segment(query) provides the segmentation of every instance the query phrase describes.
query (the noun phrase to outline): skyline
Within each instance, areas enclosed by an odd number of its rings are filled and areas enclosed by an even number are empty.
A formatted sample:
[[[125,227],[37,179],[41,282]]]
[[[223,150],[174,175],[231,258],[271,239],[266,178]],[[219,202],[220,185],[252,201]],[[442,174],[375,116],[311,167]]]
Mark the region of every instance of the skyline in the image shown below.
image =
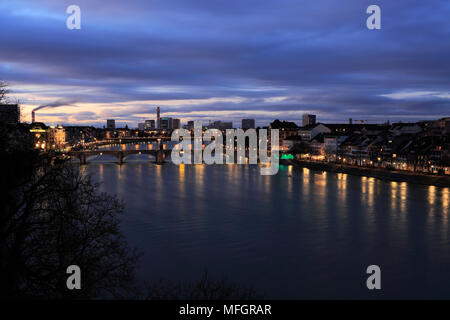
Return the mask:
[[[252,0],[226,2],[197,1],[190,3],[181,0],[165,1],[109,1],[106,7],[99,1],[76,1],[82,12],[82,30],[69,30],[65,27],[67,6],[73,3],[52,0],[36,1],[2,1],[0,8],[3,41],[0,53],[0,80],[9,81],[13,98],[19,99],[26,121],[31,121],[31,110],[41,105],[64,101],[73,105],[41,110],[37,115],[42,122],[102,126],[109,117],[133,127],[145,119],[154,119],[156,106],[162,106],[164,116],[180,118],[183,123],[189,120],[228,120],[237,123],[244,118],[256,118],[256,125],[266,125],[275,118],[300,123],[303,112],[316,114],[320,122],[334,121],[347,122],[348,118],[376,121],[420,121],[448,116],[450,65],[449,23],[450,3],[440,0],[424,3],[420,1],[375,1],[382,11],[382,30],[368,30],[365,26],[367,6],[375,2],[351,0],[339,3],[327,0],[298,2],[289,0],[260,3]]]

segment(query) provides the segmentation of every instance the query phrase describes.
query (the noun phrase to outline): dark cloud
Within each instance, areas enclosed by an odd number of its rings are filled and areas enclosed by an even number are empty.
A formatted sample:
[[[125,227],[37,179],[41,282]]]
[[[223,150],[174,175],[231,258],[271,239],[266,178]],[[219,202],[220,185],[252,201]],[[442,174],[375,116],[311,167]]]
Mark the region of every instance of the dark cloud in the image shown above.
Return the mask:
[[[382,9],[382,31],[368,31],[365,26],[365,10],[373,1],[359,0],[306,0],[228,1],[204,0],[104,1],[82,0],[76,1],[82,10],[82,30],[70,31],[65,28],[65,3],[56,0],[20,1],[5,0],[0,6],[0,24],[2,32],[2,49],[0,53],[0,78],[10,81],[18,94],[28,93],[27,85],[42,85],[53,89],[41,94],[53,99],[75,99],[80,102],[111,104],[111,110],[103,112],[101,116],[116,116],[131,122],[137,122],[141,115],[155,112],[146,100],[168,101],[181,100],[177,107],[162,104],[165,112],[179,112],[180,117],[222,118],[237,121],[236,116],[254,114],[259,121],[271,120],[271,112],[279,112],[279,118],[298,120],[302,110],[316,112],[321,119],[342,121],[350,117],[411,120],[449,115],[450,55],[450,3],[445,0],[420,1],[416,0],[376,1]],[[381,95],[419,91],[428,91],[447,94],[447,99],[424,95],[418,98],[406,97],[399,99]],[[238,102],[201,102],[211,98],[219,99],[240,98]],[[198,104],[186,103],[182,100],[199,100]],[[114,104],[122,104],[118,111]],[[67,87],[74,90],[60,90]]]

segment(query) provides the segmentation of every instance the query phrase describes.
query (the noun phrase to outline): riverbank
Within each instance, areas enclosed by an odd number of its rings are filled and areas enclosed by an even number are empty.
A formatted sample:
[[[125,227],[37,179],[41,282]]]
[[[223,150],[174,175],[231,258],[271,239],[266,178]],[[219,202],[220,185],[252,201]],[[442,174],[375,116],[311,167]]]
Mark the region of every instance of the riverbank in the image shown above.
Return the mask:
[[[440,187],[450,187],[450,176],[437,176],[418,173],[395,171],[378,168],[374,168],[358,167],[341,164],[306,161],[294,160],[282,160],[281,164],[285,163],[314,170],[338,173],[344,173],[359,176],[366,176],[384,180],[401,182],[405,182],[424,185],[432,185]]]

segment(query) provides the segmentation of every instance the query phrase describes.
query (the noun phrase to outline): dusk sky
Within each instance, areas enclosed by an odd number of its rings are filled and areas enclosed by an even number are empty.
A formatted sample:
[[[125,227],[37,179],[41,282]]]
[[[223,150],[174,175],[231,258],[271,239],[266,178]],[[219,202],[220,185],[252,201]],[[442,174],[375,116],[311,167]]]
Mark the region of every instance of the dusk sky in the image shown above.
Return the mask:
[[[51,124],[77,124],[103,126],[107,118],[114,118],[119,123],[134,127],[145,119],[155,119],[155,106],[161,106],[162,115],[189,120],[228,120],[239,126],[241,118],[255,118],[258,125],[266,125],[274,119],[290,120],[300,124],[302,113],[315,113],[319,122],[347,122],[348,118],[369,120],[373,123],[389,120],[416,121],[450,116],[450,1],[446,0],[230,0],[111,0],[107,1],[85,0],[0,0],[0,80],[10,82],[11,98],[18,99],[23,107],[24,121],[30,121],[30,110],[41,105],[54,103],[62,106],[40,110],[36,119]],[[366,25],[366,8],[372,4],[380,5],[382,12],[382,30],[367,30]],[[66,26],[66,8],[73,3],[81,8],[82,30],[68,30]]]

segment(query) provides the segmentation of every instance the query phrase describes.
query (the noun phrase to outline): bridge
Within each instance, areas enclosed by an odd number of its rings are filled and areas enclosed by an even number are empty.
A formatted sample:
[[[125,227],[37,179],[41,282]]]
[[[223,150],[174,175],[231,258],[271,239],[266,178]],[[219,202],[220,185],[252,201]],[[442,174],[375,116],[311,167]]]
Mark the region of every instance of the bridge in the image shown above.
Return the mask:
[[[117,139],[110,139],[96,142],[107,144],[124,144],[132,142],[151,141],[158,141],[158,149],[152,150],[96,150],[88,150],[70,151],[65,154],[69,155],[69,156],[78,158],[81,165],[87,164],[87,159],[89,156],[102,155],[112,155],[116,157],[119,165],[123,164],[125,158],[130,155],[137,154],[149,154],[155,157],[156,163],[160,164],[164,163],[166,156],[170,154],[172,150],[164,148],[162,140],[160,137],[156,138],[146,138],[144,139],[131,137],[125,139],[121,138]]]
[[[89,142],[83,144],[84,147],[102,146],[107,145],[117,145],[134,143],[147,142],[153,142],[170,141],[172,137],[161,136],[157,136],[155,137],[129,137],[113,138]]]
[[[122,164],[127,156],[134,154],[149,154],[155,157],[155,161],[158,165],[164,163],[166,156],[170,154],[172,150],[158,149],[160,150],[94,150],[74,151],[70,151],[67,153],[69,156],[78,158],[80,160],[80,164],[87,164],[87,157],[91,156],[100,155],[112,155],[116,157],[118,161],[118,164]]]
[[[173,149],[166,149],[163,142],[161,138],[146,138],[144,139],[132,138],[129,139],[113,139],[102,141],[103,143],[108,144],[120,143],[125,144],[124,140],[135,143],[139,141],[158,141],[158,149],[144,150],[137,149],[133,150],[101,150],[95,149],[89,150],[73,150],[65,153],[72,157],[78,158],[81,164],[87,164],[87,159],[89,156],[104,155],[112,155],[116,157],[119,165],[124,164],[124,160],[127,156],[135,154],[149,154],[155,157],[155,161],[158,165],[164,163],[166,156],[170,155]],[[244,152],[246,159],[249,155],[249,151],[247,147]],[[238,157],[238,153],[235,147],[234,154],[234,158]],[[223,154],[225,155],[227,153],[226,146],[224,146]],[[269,149],[268,153],[269,157],[271,153]],[[194,154],[194,149],[190,151]],[[257,154],[257,158],[259,159],[259,154]],[[204,149],[205,145],[203,145],[202,150]],[[170,137],[165,139],[170,140]]]

